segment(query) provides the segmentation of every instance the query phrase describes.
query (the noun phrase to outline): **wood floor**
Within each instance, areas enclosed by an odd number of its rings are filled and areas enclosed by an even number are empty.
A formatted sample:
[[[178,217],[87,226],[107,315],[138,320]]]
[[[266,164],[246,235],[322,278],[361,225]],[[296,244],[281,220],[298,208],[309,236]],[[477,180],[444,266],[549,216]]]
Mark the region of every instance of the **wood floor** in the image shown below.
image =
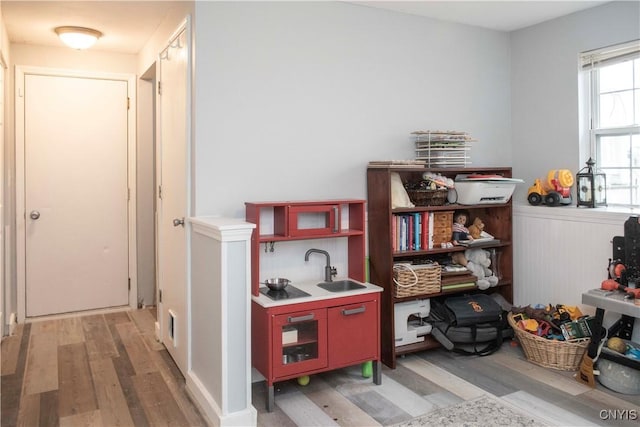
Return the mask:
[[[206,422],[186,394],[184,379],[164,347],[153,338],[155,311],[144,309],[22,324],[18,326],[16,334],[2,340],[1,391],[1,423],[2,427],[19,426],[205,426]],[[531,414],[548,425],[581,427],[589,425],[638,426],[640,418],[640,396],[618,394],[599,385],[594,390],[574,380],[571,373],[543,368],[526,361],[519,347],[505,343],[499,352],[487,357],[466,357],[439,350],[417,353],[400,359],[395,371],[383,366],[382,384],[377,386],[361,375],[360,367],[356,366],[312,376],[309,386],[301,386],[294,380],[276,384],[275,409],[271,414],[265,410],[265,384],[260,381],[253,384],[253,404],[258,412],[258,426],[389,426],[484,395],[495,397],[510,406]]]
[[[154,339],[155,309],[136,310],[19,324],[15,335],[3,339],[1,349],[1,423],[2,427],[19,426],[31,427],[40,426],[206,426],[206,423],[185,392],[184,378],[164,347]]]
[[[599,384],[593,389],[576,381],[572,372],[560,371],[540,367],[529,362],[524,357],[521,348],[506,342],[498,352],[486,357],[472,357],[454,354],[441,349],[422,352],[400,358],[395,371],[383,366],[381,385],[375,386],[370,379],[364,379],[358,366],[312,376],[309,386],[299,386],[295,380],[276,384],[275,409],[271,414],[265,411],[264,383],[253,384],[253,404],[258,409],[258,426],[388,426],[407,421],[435,410],[448,407],[486,395],[497,398],[507,405],[535,418],[545,425],[556,426],[640,426],[640,396],[615,393]]]

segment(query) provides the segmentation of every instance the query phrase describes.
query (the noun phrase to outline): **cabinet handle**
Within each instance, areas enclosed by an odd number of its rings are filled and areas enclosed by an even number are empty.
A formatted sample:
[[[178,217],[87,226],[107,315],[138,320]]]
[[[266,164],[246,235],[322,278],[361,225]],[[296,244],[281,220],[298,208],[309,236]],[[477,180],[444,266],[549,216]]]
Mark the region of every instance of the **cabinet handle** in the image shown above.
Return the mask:
[[[366,311],[366,307],[364,305],[360,307],[352,309],[343,309],[342,312],[343,315],[346,316],[352,315],[365,312]]]
[[[333,233],[337,233],[339,230],[339,223],[338,212],[338,208],[337,206],[333,206],[334,220]]]
[[[294,317],[288,317],[288,323],[294,323],[312,320],[314,319],[314,313],[310,313],[310,314],[302,316]]]

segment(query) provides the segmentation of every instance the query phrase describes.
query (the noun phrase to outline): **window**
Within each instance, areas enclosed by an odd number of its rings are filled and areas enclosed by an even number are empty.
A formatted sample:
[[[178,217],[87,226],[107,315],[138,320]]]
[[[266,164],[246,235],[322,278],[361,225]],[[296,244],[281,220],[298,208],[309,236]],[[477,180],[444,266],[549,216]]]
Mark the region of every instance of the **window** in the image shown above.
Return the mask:
[[[607,201],[609,205],[640,206],[640,40],[620,45],[583,53],[581,57],[582,69],[588,73],[590,92],[590,103],[589,107],[590,117],[590,155],[596,162],[596,167],[607,176]]]

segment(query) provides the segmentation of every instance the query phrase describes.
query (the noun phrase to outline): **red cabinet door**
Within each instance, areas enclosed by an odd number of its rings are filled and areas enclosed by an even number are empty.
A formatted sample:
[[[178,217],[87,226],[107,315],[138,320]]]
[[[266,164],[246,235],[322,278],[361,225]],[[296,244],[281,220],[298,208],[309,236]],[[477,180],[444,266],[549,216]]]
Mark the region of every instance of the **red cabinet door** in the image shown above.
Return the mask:
[[[273,316],[273,352],[272,357],[273,363],[273,375],[275,379],[317,369],[327,368],[327,310],[323,308],[314,310],[296,312]]]
[[[346,366],[360,362],[377,359],[379,346],[378,338],[379,334],[378,304],[376,300],[328,308],[329,345],[329,367],[336,367]]]
[[[340,205],[319,205],[289,206],[288,227],[288,234],[292,237],[298,237],[320,235],[328,235],[340,232]]]

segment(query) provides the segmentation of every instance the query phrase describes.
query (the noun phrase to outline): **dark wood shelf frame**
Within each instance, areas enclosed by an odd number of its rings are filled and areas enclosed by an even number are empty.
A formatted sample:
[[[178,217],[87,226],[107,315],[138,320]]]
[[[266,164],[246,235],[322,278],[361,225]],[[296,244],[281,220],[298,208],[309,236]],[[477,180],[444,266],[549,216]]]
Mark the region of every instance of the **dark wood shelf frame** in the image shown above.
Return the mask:
[[[425,172],[433,172],[452,178],[459,174],[494,174],[503,176],[508,178],[512,177],[512,169],[507,167],[449,168],[395,168],[391,166],[387,168],[367,168],[367,192],[370,282],[384,288],[381,298],[381,361],[391,368],[395,368],[397,356],[440,346],[430,335],[425,336],[424,342],[395,347],[394,305],[400,302],[473,292],[499,292],[508,302],[513,302],[513,253],[512,230],[512,205],[511,200],[503,204],[481,204],[471,205],[449,204],[441,206],[421,206],[413,208],[391,208],[391,174],[397,172],[401,177],[403,182],[420,181]],[[479,247],[487,249],[494,249],[499,252],[499,266],[492,266],[500,272],[500,281],[498,286],[482,291],[472,288],[400,298],[394,297],[393,266],[396,261],[408,262],[415,258],[421,258],[445,256],[449,253],[464,251],[466,247],[458,246],[451,248],[435,248],[427,250],[394,252],[392,246],[393,214],[420,212],[454,211],[459,209],[464,209],[470,212],[472,217],[480,216],[485,224],[485,230],[500,240]]]

